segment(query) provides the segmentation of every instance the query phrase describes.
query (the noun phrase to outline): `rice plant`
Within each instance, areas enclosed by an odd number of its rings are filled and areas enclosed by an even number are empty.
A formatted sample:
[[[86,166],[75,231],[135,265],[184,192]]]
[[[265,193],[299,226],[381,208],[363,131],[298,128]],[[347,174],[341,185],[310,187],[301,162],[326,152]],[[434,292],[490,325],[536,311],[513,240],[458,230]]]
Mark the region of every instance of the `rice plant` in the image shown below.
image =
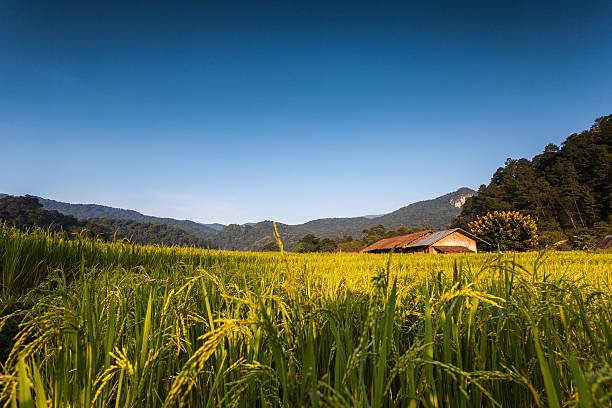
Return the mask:
[[[457,255],[411,255],[244,253],[131,245],[126,242],[104,243],[84,238],[75,240],[39,231],[20,232],[5,226],[0,229],[0,267],[2,291],[0,334],[11,322],[19,322],[0,376],[0,403],[5,406],[34,407],[220,407],[314,406],[343,407],[495,407],[609,407],[612,403],[612,256],[608,253],[561,252]]]

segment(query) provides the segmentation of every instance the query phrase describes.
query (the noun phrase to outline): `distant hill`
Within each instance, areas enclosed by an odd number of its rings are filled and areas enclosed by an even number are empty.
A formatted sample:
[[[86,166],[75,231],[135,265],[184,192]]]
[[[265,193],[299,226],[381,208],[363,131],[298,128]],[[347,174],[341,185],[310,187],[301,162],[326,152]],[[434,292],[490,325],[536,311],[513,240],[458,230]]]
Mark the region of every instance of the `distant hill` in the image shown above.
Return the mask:
[[[187,232],[183,229],[164,224],[158,223],[140,222],[131,220],[102,218],[91,218],[82,220],[88,223],[87,227],[93,225],[100,226],[105,232],[105,238],[109,240],[116,239],[126,239],[133,243],[140,244],[146,244],[203,248],[216,248],[210,239],[206,239]]]
[[[272,221],[264,221],[251,225],[239,225],[233,224],[229,225],[213,237],[214,244],[220,248],[229,250],[248,251],[260,251],[265,244],[275,241],[273,233],[274,229]],[[298,226],[277,223],[279,234],[286,250],[292,250],[298,246],[298,240],[311,232]]]
[[[333,218],[323,218],[296,225],[290,225],[277,223],[283,244],[287,250],[292,250],[298,246],[298,241],[307,234],[313,234],[318,237],[326,237],[331,238],[350,235],[356,238],[361,237],[363,231],[381,224],[388,229],[394,229],[400,226],[412,228],[427,224],[435,228],[446,228],[461,211],[461,207],[467,198],[474,195],[474,190],[464,187],[456,191],[433,199],[414,203],[384,215],[369,215],[361,217]],[[187,220],[180,220],[143,215],[136,211],[116,208],[94,204],[73,204],[42,198],[38,198],[44,209],[71,215],[79,219],[95,219],[109,227],[120,224],[111,220],[129,220],[144,223],[162,224],[180,229],[201,239],[210,239],[213,245],[222,249],[247,251],[245,250],[258,251],[266,244],[273,241],[273,225],[270,220],[257,223],[248,223],[241,225],[203,224]],[[125,230],[130,228],[129,223],[121,224]],[[174,235],[177,231],[172,231],[169,235]],[[7,195],[0,193],[0,198]],[[105,219],[104,223],[99,219]]]
[[[388,229],[394,229],[402,225],[408,228],[412,228],[427,224],[439,229],[446,228],[461,211],[461,207],[467,198],[475,194],[474,190],[464,187],[456,191],[431,200],[421,201],[401,208],[388,214],[371,218],[366,217],[334,218],[319,219],[297,225],[277,224],[285,249],[292,250],[298,246],[298,242],[304,235],[313,234],[318,237],[334,237],[351,235],[356,238],[361,237],[363,230],[381,224]],[[211,239],[220,248],[231,250],[260,250],[267,243],[273,241],[273,226],[271,220],[254,224],[229,225]]]
[[[431,200],[427,200],[414,203],[387,214],[374,217],[370,216],[346,218],[327,218],[310,221],[297,226],[307,230],[320,237],[333,237],[350,235],[354,237],[360,237],[363,230],[381,224],[387,228],[393,229],[402,225],[409,228],[416,227],[427,223],[438,229],[446,228],[461,211],[461,207],[467,198],[473,196],[475,191],[466,187],[463,187],[452,193],[447,194]]]
[[[103,218],[86,218],[78,219],[71,215],[67,215],[55,210],[43,209],[39,198],[31,196],[8,196],[3,193],[0,197],[0,221],[21,229],[26,229],[34,227],[40,227],[55,232],[66,232],[71,238],[76,234],[84,233],[108,241],[126,239],[133,243],[172,246],[184,246],[204,248],[211,248],[215,246],[209,241],[189,233],[182,229],[159,223],[149,223],[130,220]]]
[[[67,215],[72,215],[78,219],[97,218],[128,220],[136,221],[146,223],[163,224],[181,229],[200,238],[208,239],[214,235],[225,226],[221,224],[203,224],[188,220],[181,220],[144,215],[136,211],[111,207],[97,204],[74,204],[52,200],[38,197],[44,209],[52,211],[54,210]]]

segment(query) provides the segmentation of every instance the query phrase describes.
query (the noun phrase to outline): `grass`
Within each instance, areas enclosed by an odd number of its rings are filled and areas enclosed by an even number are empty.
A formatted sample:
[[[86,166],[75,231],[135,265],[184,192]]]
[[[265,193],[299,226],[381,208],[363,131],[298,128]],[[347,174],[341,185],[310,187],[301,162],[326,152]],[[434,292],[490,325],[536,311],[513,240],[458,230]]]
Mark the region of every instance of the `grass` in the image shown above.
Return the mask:
[[[84,239],[72,241],[38,231],[24,233],[5,227],[0,228],[0,279],[4,312],[0,326],[20,322],[0,380],[0,402],[7,406],[58,407],[175,407],[259,406],[464,407],[497,406],[609,407],[612,402],[612,255],[607,253],[561,252],[492,255],[391,255],[243,253],[102,243]]]

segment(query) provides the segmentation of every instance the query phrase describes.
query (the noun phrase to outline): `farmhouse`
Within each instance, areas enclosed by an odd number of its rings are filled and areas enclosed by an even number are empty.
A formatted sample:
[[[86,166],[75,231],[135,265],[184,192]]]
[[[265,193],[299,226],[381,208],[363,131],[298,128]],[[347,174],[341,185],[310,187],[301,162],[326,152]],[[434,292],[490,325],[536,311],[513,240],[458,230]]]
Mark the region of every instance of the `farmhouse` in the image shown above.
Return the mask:
[[[360,251],[363,253],[382,253],[389,252],[394,248],[394,252],[407,253],[477,253],[477,242],[486,243],[486,242],[467,232],[459,228],[435,232],[430,230],[380,240]]]

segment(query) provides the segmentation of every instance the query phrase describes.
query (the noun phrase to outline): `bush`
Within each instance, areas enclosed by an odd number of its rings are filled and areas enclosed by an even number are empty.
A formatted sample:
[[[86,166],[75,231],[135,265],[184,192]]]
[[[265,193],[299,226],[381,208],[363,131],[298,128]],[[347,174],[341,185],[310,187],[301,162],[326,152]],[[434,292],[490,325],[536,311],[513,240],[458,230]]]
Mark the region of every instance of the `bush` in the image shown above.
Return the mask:
[[[537,226],[534,220],[528,214],[524,215],[517,211],[495,211],[487,213],[485,216],[479,216],[476,221],[470,222],[468,225],[472,232],[499,250],[525,250],[538,244]]]

